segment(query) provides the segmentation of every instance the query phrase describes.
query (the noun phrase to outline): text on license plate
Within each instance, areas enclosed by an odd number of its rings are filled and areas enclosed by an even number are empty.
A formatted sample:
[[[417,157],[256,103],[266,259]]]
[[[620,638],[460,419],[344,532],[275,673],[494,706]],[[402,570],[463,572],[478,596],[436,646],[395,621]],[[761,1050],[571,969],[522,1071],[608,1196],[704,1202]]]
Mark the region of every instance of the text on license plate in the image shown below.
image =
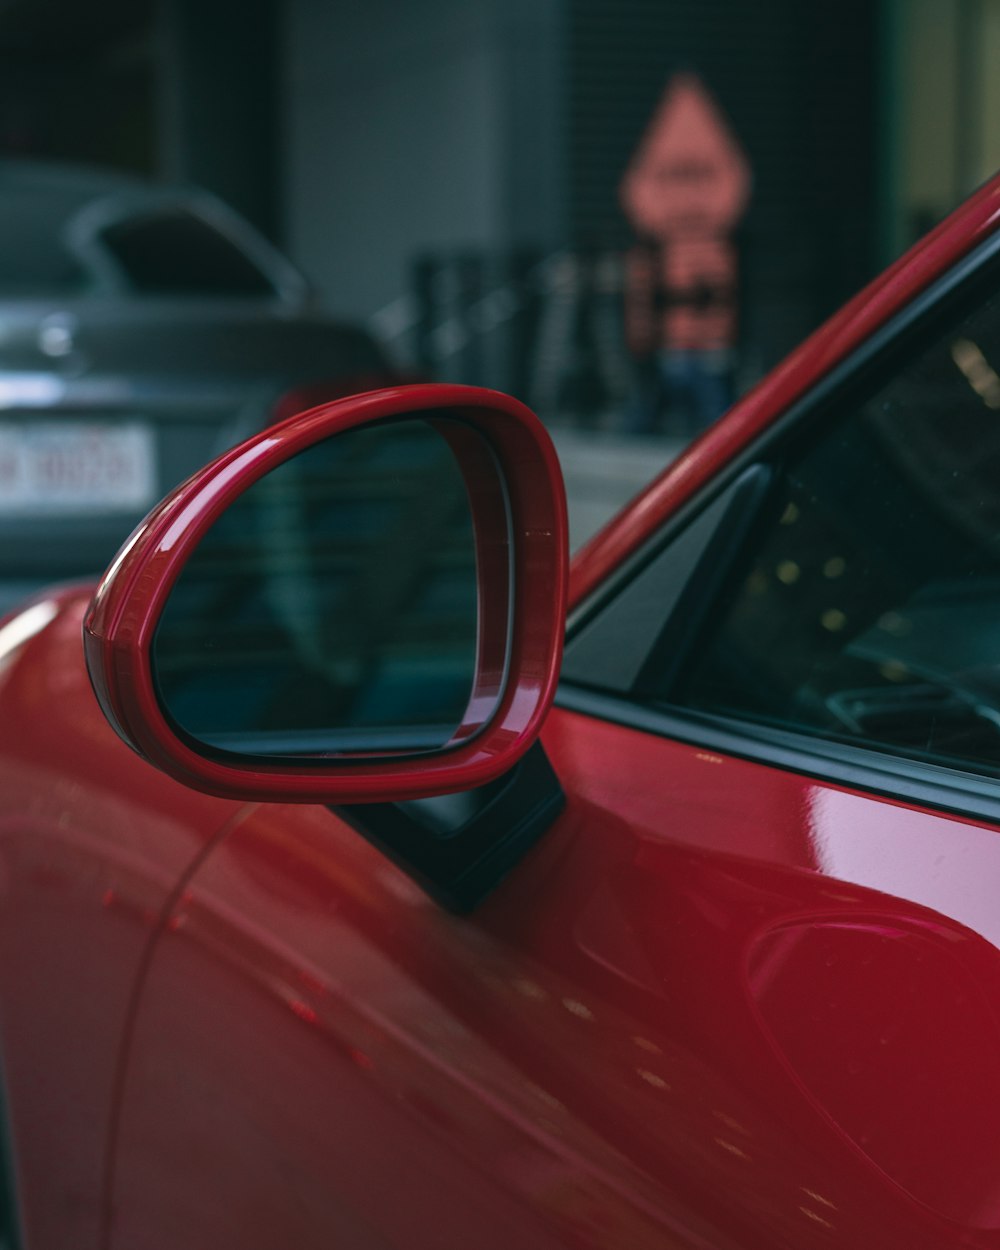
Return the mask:
[[[156,497],[156,464],[154,429],[142,421],[116,422],[56,421],[0,422],[0,516],[39,516],[54,512],[113,512],[146,509]]]

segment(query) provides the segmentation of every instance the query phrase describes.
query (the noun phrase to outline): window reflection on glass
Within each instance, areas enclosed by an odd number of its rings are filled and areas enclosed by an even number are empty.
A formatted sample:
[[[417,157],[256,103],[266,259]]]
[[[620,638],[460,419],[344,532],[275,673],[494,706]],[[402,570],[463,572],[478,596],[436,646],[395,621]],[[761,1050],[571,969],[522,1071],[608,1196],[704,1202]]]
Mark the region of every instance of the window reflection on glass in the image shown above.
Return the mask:
[[[826,737],[853,740],[907,755],[990,772],[1000,769],[1000,375],[1000,329],[995,301],[921,354],[859,410],[841,416],[808,450],[787,466],[752,556],[731,588],[708,639],[680,682],[677,701],[701,710],[741,716]]]
[[[173,720],[192,737],[217,748],[254,755],[432,749],[448,742],[462,723],[473,692],[478,634],[475,542],[465,478],[442,432],[455,423],[410,420],[354,429],[310,448],[263,477],[227,510],[202,540],[170,595],[154,644],[155,674],[162,703]]]

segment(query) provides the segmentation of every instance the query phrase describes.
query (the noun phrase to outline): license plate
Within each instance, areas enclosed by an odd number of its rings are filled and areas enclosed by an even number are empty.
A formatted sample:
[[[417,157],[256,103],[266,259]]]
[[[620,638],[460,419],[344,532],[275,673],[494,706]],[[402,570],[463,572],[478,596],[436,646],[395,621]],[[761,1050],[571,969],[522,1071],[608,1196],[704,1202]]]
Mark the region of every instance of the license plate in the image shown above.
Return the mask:
[[[40,516],[55,513],[108,513],[144,510],[154,501],[156,493],[155,435],[151,427],[143,422],[92,422],[40,421],[36,422],[0,422],[0,516]]]

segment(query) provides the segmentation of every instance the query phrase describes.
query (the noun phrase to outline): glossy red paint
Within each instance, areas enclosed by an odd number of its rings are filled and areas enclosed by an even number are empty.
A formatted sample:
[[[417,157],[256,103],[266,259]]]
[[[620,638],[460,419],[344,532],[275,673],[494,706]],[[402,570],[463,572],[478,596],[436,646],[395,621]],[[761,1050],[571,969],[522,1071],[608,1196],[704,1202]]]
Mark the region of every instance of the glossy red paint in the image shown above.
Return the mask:
[[[355,1250],[386,1246],[571,1247],[871,1248],[995,1247],[1000,1243],[998,999],[1000,992],[1000,834],[975,824],[902,806],[554,709],[543,740],[571,799],[557,826],[472,918],[449,917],[330,812],[266,806],[247,816],[194,874],[152,962],[136,1024],[117,1164],[114,1246],[169,1246],[179,1239],[258,1250],[280,1243],[321,1250],[334,1230]]]
[[[670,515],[695,494],[741,450],[780,417],[798,399],[962,257],[995,232],[1000,219],[1000,175],[989,182],[849,302],[732,407],[725,420],[715,424],[676,459],[574,556],[570,573],[569,606],[575,608]]]
[[[124,1052],[139,977],[161,918],[182,875],[242,807],[192,792],[146,764],[121,743],[100,713],[88,681],[79,641],[82,619],[93,587],[41,597],[0,625],[0,1039],[6,1106],[27,1247],[96,1247],[100,1240],[107,1152]]]
[[[96,1245],[102,1152],[132,1000],[138,1008],[123,1097],[113,1204],[114,1246],[328,1244],[331,1227],[353,1245],[575,1245],[597,1228],[612,1246],[997,1246],[994,1149],[1000,835],[975,823],[924,812],[556,711],[544,740],[572,801],[559,826],[473,919],[449,918],[349,829],[323,810],[267,806],[234,821],[239,807],[190,793],[133,757],[103,724],[89,695],[75,636],[85,601],[71,595],[5,658],[0,749],[5,940],[0,947],[4,1053],[31,1246]],[[56,762],[47,745],[53,728],[65,746]],[[147,950],[152,955],[141,998],[136,988]]]
[[[415,384],[421,379],[396,374],[392,376],[373,374],[364,374],[342,379],[334,378],[293,388],[281,394],[273,404],[270,413],[270,424],[278,424],[319,406],[344,398],[403,384]]]
[[[545,429],[527,408],[507,396],[471,387],[423,385],[372,392],[318,407],[273,426],[218,458],[171,494],[132,535],[99,587],[83,628],[88,665],[100,706],[123,738],[142,756],[185,783],[222,796],[309,802],[355,803],[415,798],[483,785],[506,772],[536,738],[555,691],[561,654],[567,573],[567,534],[565,496],[555,451]],[[152,637],[171,588],[201,536],[235,498],[271,469],[316,442],[364,424],[424,412],[445,412],[458,418],[490,444],[507,502],[499,507],[498,486],[474,494],[475,527],[480,554],[480,587],[489,604],[505,599],[508,578],[512,576],[516,613],[488,614],[473,702],[488,698],[496,707],[486,725],[472,724],[444,749],[409,758],[343,759],[322,766],[224,763],[199,752],[175,734],[160,706],[151,669]],[[458,436],[448,439],[473,483],[482,479],[486,467]],[[500,652],[507,656],[506,679],[497,695]],[[512,561],[497,561],[495,551],[512,547]],[[504,583],[499,589],[486,581],[490,572]]]
[[[463,723],[456,731],[455,740],[460,741],[476,735],[495,713],[506,683],[510,617],[513,606],[513,590],[510,573],[513,552],[510,540],[506,484],[500,474],[490,446],[471,427],[445,421],[434,423],[434,428],[448,443],[463,474],[474,528],[477,557],[477,609],[479,628],[477,651],[477,669]]]

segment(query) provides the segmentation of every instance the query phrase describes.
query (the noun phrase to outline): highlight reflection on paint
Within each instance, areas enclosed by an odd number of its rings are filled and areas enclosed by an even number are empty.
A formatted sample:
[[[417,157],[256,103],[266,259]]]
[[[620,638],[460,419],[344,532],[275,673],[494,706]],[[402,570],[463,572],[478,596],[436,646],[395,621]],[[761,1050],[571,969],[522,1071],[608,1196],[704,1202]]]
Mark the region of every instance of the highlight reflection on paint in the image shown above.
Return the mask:
[[[808,834],[819,869],[828,876],[927,907],[974,931],[1000,951],[1000,913],[996,901],[996,883],[1000,878],[1000,838],[995,831],[934,813],[915,810],[872,798],[817,786],[807,792],[804,812]],[[969,873],[969,864],[980,865],[975,873]]]
[[[16,615],[0,628],[0,667],[15,650],[43,630],[55,617],[58,611],[58,606],[55,601],[46,599],[32,605]]]

